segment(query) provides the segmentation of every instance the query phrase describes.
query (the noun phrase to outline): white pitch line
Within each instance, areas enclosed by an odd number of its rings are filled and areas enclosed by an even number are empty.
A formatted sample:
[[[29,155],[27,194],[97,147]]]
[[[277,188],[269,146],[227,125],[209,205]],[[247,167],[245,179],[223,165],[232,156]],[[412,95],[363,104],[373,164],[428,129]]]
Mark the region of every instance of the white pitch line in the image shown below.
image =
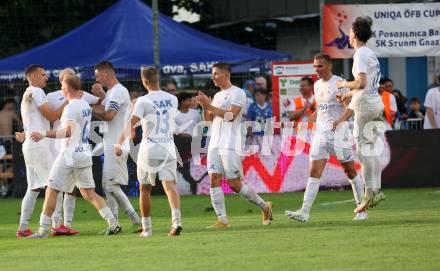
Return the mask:
[[[350,200],[339,201],[331,202],[321,203],[322,206],[334,205],[347,203],[354,202],[354,199],[350,199]]]

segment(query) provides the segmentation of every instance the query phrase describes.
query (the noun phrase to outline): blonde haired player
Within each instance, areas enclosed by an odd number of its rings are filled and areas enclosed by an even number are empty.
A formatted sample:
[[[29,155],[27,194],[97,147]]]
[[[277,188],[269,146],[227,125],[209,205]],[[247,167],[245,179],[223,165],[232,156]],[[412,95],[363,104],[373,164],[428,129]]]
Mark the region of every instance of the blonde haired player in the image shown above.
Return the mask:
[[[128,122],[120,136],[115,147],[115,155],[120,156],[123,152],[121,146],[129,135],[131,130],[137,123],[141,122],[143,133],[142,139],[139,150],[137,162],[137,173],[140,184],[140,198],[139,200],[142,218],[142,231],[140,236],[149,238],[152,234],[151,207],[151,190],[155,183],[156,175],[161,180],[171,208],[172,226],[168,236],[179,236],[182,230],[180,206],[180,197],[177,191],[176,182],[177,159],[174,142],[173,135],[175,131],[175,117],[177,113],[178,102],[177,97],[161,90],[159,86],[159,71],[153,67],[147,67],[142,69],[141,74],[143,86],[148,90],[148,94],[141,97],[137,98],[130,121]]]
[[[356,49],[353,59],[353,66],[352,71],[355,81],[347,81],[341,80],[336,83],[338,88],[348,88],[352,91],[340,95],[341,102],[351,97],[351,101],[347,110],[341,118],[334,123],[334,128],[343,122],[354,112],[354,136],[356,140],[357,154],[361,164],[363,176],[365,183],[365,195],[361,203],[355,210],[356,213],[362,212],[371,207],[375,206],[385,199],[385,196],[381,190],[381,161],[380,156],[383,149],[383,144],[382,137],[386,129],[385,121],[383,116],[384,106],[378,91],[381,75],[379,62],[373,51],[366,46],[367,42],[372,35],[372,21],[370,17],[357,17],[353,23],[349,36],[349,42]]]
[[[88,201],[98,210],[100,215],[107,221],[108,225],[107,235],[117,234],[121,231],[121,227],[109,208],[105,205],[105,200],[96,193],[92,170],[92,159],[90,147],[88,139],[92,114],[92,110],[87,102],[81,99],[81,81],[75,74],[64,78],[62,82],[62,89],[69,102],[65,108],[61,117],[61,125],[59,129],[55,130],[45,130],[38,132],[32,132],[30,138],[36,142],[43,140],[47,137],[52,138],[64,138],[61,150],[51,168],[42,212],[40,218],[40,226],[38,232],[28,238],[45,238],[49,236],[49,229],[51,222],[51,217],[55,209],[58,193],[62,192],[71,193],[76,185],[79,189],[84,199]]]
[[[339,127],[337,131],[332,131],[332,123],[338,119],[345,112],[345,107],[337,101],[336,95],[338,91],[335,83],[343,78],[333,75],[331,57],[325,54],[319,54],[314,57],[314,68],[320,79],[314,83],[314,91],[317,104],[317,109],[316,128],[313,135],[310,152],[310,174],[304,195],[303,204],[300,210],[292,211],[287,210],[285,213],[289,218],[305,222],[309,220],[311,207],[318,193],[320,184],[320,179],[330,155],[334,155],[341,164],[351,184],[356,204],[359,205],[364,191],[363,183],[361,178],[357,173],[354,164],[354,157],[352,147],[352,142],[351,131],[347,125]],[[354,220],[363,220],[367,219],[367,212],[356,213]],[[341,89],[340,92],[347,93],[349,89]]]
[[[59,193],[58,195],[56,208],[52,217],[52,230],[54,235],[74,235],[79,234],[79,231],[72,229],[72,224],[75,206],[75,197],[74,193],[65,193],[63,198],[63,193]],[[67,97],[65,97],[63,92],[61,89],[47,94],[47,98],[49,106],[52,110],[57,110],[67,101]],[[91,105],[100,103],[104,97],[98,97],[84,91],[82,91],[81,99],[85,100],[89,104]],[[62,139],[53,139],[52,141],[51,148],[53,153],[53,157],[57,157],[61,148]],[[61,84],[65,76],[75,75],[75,71],[71,68],[65,68],[59,72],[59,80]],[[54,130],[58,129],[61,121],[57,120],[52,123],[52,129]],[[64,216],[64,221],[62,218],[62,209]]]

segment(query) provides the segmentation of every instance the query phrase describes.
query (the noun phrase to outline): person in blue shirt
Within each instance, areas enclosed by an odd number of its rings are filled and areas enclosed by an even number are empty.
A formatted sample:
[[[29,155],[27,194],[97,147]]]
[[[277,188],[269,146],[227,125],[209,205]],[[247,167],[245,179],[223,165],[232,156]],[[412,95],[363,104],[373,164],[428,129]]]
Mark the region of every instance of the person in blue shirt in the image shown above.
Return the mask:
[[[253,102],[254,100],[254,95],[255,85],[255,81],[253,80],[246,80],[244,84],[243,85],[243,90],[245,91],[246,95],[247,98],[252,100]]]
[[[255,89],[255,102],[251,104],[249,108],[247,113],[247,117],[249,121],[254,121],[260,125],[258,128],[257,125],[253,125],[253,135],[263,136],[264,134],[267,119],[270,119],[273,115],[272,111],[272,107],[266,101],[266,89]]]

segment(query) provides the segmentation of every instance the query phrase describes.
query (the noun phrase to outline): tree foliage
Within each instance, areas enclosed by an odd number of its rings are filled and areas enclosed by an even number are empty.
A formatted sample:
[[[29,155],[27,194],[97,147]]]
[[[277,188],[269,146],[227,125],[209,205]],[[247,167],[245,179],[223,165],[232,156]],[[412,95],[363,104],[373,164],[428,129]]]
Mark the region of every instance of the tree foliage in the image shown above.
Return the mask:
[[[5,1],[0,1],[0,58],[4,58],[30,49],[63,35],[91,19],[118,1],[115,0],[102,0],[98,1],[82,0],[77,0],[73,1],[69,0],[9,0]],[[173,16],[172,8],[173,4],[178,4],[179,1],[167,0],[159,0],[159,11],[168,16]],[[143,2],[151,6],[151,0],[143,0]]]
[[[179,8],[183,8],[190,12],[195,13],[200,15],[200,20],[199,24],[205,25],[211,23],[212,17],[212,2],[214,1],[204,0],[174,0],[172,1],[175,6]],[[174,15],[176,15],[175,12]]]

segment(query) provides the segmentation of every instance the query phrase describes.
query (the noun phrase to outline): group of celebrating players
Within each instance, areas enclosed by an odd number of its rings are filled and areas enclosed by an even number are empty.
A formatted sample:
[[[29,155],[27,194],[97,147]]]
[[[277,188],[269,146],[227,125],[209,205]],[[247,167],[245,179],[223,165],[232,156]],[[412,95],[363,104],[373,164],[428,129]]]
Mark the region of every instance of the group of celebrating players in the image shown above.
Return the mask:
[[[177,156],[172,136],[180,131],[174,122],[178,104],[176,97],[160,89],[159,70],[151,66],[141,69],[142,84],[149,92],[132,102],[127,89],[118,82],[112,63],[103,61],[95,66],[96,83],[92,86],[92,94],[82,91],[80,79],[71,68],[64,69],[60,74],[61,90],[46,95],[43,90],[48,79],[42,66],[31,65],[26,68],[25,73],[29,86],[24,93],[21,106],[24,131],[16,134],[16,139],[23,144],[23,153],[26,165],[28,188],[22,202],[20,222],[16,237],[44,238],[50,235],[78,235],[78,231],[71,228],[75,205],[74,186],[78,188],[84,199],[92,204],[108,224],[106,235],[118,234],[122,229],[118,216],[119,206],[133,222],[129,232],[138,233],[143,237],[152,237],[151,202],[151,191],[157,178],[161,181],[170,204],[172,224],[168,236],[178,236],[182,230],[180,199],[176,185]],[[310,175],[304,195],[303,206],[298,210],[284,212],[288,218],[305,222],[310,219],[310,211],[319,189],[321,175],[330,156],[334,155],[341,163],[351,183],[356,204],[355,220],[367,220],[367,209],[376,205],[385,198],[381,190],[381,168],[379,154],[374,151],[385,129],[383,118],[383,105],[378,92],[380,73],[379,63],[375,55],[365,44],[372,35],[370,18],[359,17],[355,21],[350,32],[350,44],[356,49],[353,65],[354,81],[346,81],[332,74],[332,60],[327,54],[317,54],[314,59],[315,72],[321,77],[314,85],[315,98],[317,103],[316,124],[310,152]],[[197,100],[202,109],[204,122],[211,122],[207,161],[210,184],[211,201],[218,219],[210,228],[227,228],[229,225],[221,182],[224,177],[232,190],[262,210],[262,225],[270,225],[272,221],[272,202],[263,200],[249,185],[242,182],[241,143],[240,125],[247,100],[245,92],[232,84],[230,78],[231,70],[229,64],[221,62],[212,65],[212,80],[219,89],[212,100],[202,92],[197,93]],[[121,188],[128,183],[127,159],[130,151],[129,137],[134,127],[142,125],[143,133],[136,162],[140,193],[140,217]],[[104,122],[103,136],[104,156],[102,179],[105,200],[95,192],[95,185],[92,172],[92,151],[89,144],[90,127],[92,116]],[[29,221],[32,215],[38,195],[44,188],[46,192],[38,230],[34,233],[29,228]],[[355,169],[351,139],[352,135],[356,142],[356,153],[362,166],[362,178]],[[353,114],[354,119],[353,136],[347,121]]]

